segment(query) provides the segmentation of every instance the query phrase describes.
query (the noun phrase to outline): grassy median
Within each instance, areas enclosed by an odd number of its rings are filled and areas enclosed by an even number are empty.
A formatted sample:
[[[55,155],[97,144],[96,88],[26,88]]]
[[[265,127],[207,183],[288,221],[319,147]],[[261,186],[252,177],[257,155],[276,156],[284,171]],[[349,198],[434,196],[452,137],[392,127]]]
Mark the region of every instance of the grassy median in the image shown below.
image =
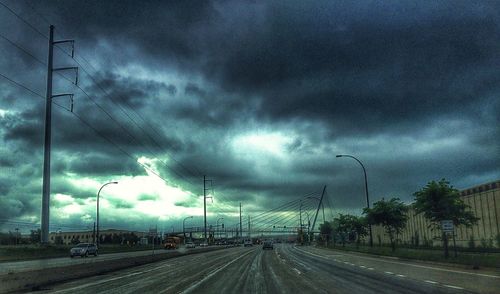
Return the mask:
[[[65,257],[69,256],[70,248],[75,247],[72,245],[51,245],[47,246],[33,245],[2,245],[0,248],[0,262],[29,260],[60,257]],[[149,250],[153,249],[151,245],[145,246],[111,245],[101,245],[99,249],[100,254],[136,251]]]
[[[454,252],[452,247],[449,252],[450,257],[445,259],[443,249],[439,248],[440,249],[398,248],[393,252],[390,247],[380,246],[371,247],[364,245],[357,247],[354,245],[346,244],[344,248],[343,245],[329,246],[328,249],[352,251],[382,256],[388,256],[414,260],[428,261],[444,263],[460,264],[472,267],[473,268],[487,267],[492,268],[500,268],[500,253],[496,252],[458,252],[457,257],[454,257]]]

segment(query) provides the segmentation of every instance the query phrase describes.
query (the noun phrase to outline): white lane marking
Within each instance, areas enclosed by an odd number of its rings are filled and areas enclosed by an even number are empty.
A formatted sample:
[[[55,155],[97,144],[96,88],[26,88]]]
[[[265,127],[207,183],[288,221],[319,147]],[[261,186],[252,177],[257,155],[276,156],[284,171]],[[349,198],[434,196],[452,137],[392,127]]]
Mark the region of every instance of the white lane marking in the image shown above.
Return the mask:
[[[366,269],[370,270],[374,270],[374,268],[369,267]]]
[[[53,293],[62,293],[66,292],[80,289],[91,286],[99,284],[117,280],[124,278],[133,276],[141,274],[143,274],[142,270],[141,272],[136,272],[122,276],[111,278],[103,280],[99,280],[91,283],[89,283],[71,288],[67,289],[63,289],[55,292]]]
[[[204,282],[212,277],[224,269],[238,260],[255,251],[253,250],[251,250],[242,255],[241,254],[238,258],[234,259],[228,263],[220,267],[206,276],[202,279],[193,284],[189,287],[180,293],[188,293],[194,290],[195,289]]]
[[[404,275],[398,274],[395,276],[400,277],[407,277]]]
[[[385,271],[384,273],[393,275],[394,273],[393,272]]]
[[[298,269],[294,268],[293,269],[296,273],[300,275],[301,273]]]
[[[444,286],[449,288],[463,290],[464,288],[456,286],[450,285],[444,285]]]
[[[362,265],[358,266],[361,268],[366,268],[366,266]]]
[[[437,282],[429,280],[425,280],[424,282],[432,284],[439,284]]]
[[[395,261],[383,260],[383,258],[375,258],[358,255],[352,254],[344,254],[354,256],[360,258],[368,259],[377,261],[408,266],[433,270],[439,271],[450,272],[454,273],[470,275],[487,277],[492,278],[500,279],[500,276],[488,274],[474,273],[470,272],[466,272],[455,270],[446,269],[442,268],[438,268],[430,266],[426,266],[408,263],[400,262]],[[322,256],[313,253],[300,249],[296,248],[296,249],[315,256],[322,257]]]

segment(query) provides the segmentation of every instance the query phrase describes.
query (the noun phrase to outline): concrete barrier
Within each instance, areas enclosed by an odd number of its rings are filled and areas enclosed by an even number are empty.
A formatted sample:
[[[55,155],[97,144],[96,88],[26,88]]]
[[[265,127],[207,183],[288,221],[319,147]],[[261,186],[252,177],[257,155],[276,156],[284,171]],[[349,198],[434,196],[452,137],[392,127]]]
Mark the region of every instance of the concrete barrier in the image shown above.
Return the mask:
[[[24,290],[38,290],[48,285],[65,281],[81,278],[93,276],[109,272],[154,262],[185,255],[195,254],[224,249],[220,247],[213,247],[209,248],[203,248],[181,252],[179,251],[174,251],[167,253],[154,255],[127,257],[119,259],[100,261],[102,262],[87,263],[57,267],[53,268],[2,274],[0,276],[0,293],[5,293]]]

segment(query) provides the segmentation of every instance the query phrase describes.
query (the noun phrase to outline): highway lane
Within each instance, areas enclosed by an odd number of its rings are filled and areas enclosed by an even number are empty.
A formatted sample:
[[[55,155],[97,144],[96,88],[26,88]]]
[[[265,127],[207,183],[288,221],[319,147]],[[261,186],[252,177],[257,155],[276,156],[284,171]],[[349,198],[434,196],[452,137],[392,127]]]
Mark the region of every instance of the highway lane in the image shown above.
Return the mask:
[[[430,284],[439,284],[447,287],[463,288],[482,293],[500,293],[500,270],[474,270],[470,269],[465,266],[451,266],[414,261],[408,261],[385,257],[378,257],[366,254],[352,253],[336,250],[329,250],[308,246],[306,247],[296,247],[296,249],[304,253],[326,259],[332,262],[353,265],[363,269],[368,269],[383,272],[384,274],[416,280],[423,281]]]
[[[474,288],[470,287],[465,289],[448,287],[441,283],[429,283],[422,279],[396,273],[388,274],[383,268],[375,269],[345,261],[335,260],[330,252],[320,252],[310,248],[297,247],[278,243],[274,250],[262,250],[261,246],[246,248],[240,247],[180,257],[102,275],[49,286],[45,291],[59,293],[187,293],[290,293],[294,292],[309,293],[465,293]]]
[[[149,250],[126,252],[104,254],[100,254],[98,257],[91,256],[84,258],[78,257],[70,258],[68,253],[68,257],[64,257],[43,259],[11,262],[0,262],[0,274],[5,273],[12,273],[35,270],[42,269],[47,269],[57,267],[88,263],[93,263],[130,257],[147,256],[151,255],[170,254],[174,251],[172,250],[165,250],[161,248],[154,250]],[[189,249],[182,248],[178,251],[195,251],[201,248]]]

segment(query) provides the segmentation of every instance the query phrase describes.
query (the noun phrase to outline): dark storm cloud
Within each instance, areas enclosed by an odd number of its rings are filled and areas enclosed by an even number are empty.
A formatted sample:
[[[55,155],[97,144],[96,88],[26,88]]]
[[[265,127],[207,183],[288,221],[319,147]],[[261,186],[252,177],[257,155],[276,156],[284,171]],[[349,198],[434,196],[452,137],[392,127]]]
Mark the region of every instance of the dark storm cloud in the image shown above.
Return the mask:
[[[484,102],[487,97],[498,90],[499,70],[490,66],[492,62],[498,62],[499,45],[494,36],[498,33],[499,22],[495,3],[470,4],[445,2],[439,4],[422,2],[414,5],[389,2],[282,3],[272,2],[263,5],[247,3],[239,6],[227,2],[163,3],[152,1],[144,3],[107,1],[78,3],[56,2],[57,9],[77,9],[82,13],[61,19],[71,26],[78,25],[79,34],[84,38],[96,37],[134,39],[133,45],[140,47],[144,55],[166,57],[164,64],[180,62],[190,71],[202,71],[205,77],[231,93],[259,94],[261,106],[256,114],[261,118],[273,121],[295,118],[324,121],[338,137],[340,130],[368,134],[382,131],[412,132],[417,122],[428,125],[436,116],[457,116]],[[198,96],[203,103],[197,108],[180,108],[179,116],[199,119],[199,123],[233,123],[220,116],[248,106],[251,99],[244,96],[233,102],[234,108],[225,108],[219,113],[209,114],[218,103],[206,102],[221,94],[214,93],[207,99],[207,92],[192,83],[185,87],[185,94]]]
[[[102,154],[75,154],[73,158],[68,165],[65,171],[88,176],[98,176],[110,174],[120,174],[132,176],[140,175],[144,173],[144,169],[140,167],[137,163],[130,160],[124,161],[121,158],[106,156]]]
[[[269,208],[309,193],[320,193],[323,185],[328,184],[328,196],[336,210],[355,210],[365,205],[361,170],[355,161],[334,158],[336,153],[351,153],[361,158],[368,169],[371,200],[396,196],[409,203],[412,194],[430,180],[445,177],[460,189],[499,178],[498,159],[500,70],[499,7],[496,2],[444,1],[401,2],[397,1],[287,1],[283,2],[211,1],[51,1],[34,4],[35,8],[56,24],[56,36],[76,38],[76,57],[84,56],[94,65],[91,71],[96,82],[81,71],[81,86],[119,125],[76,88],[64,88],[64,80],[57,82],[57,91],[75,91],[75,112],[133,157],[162,158],[155,166],[171,183],[191,181],[193,185],[182,184],[196,195],[175,205],[186,207],[195,206],[202,172],[214,180],[215,200],[237,207],[241,200],[253,211]],[[0,165],[13,168],[8,154],[15,154],[21,163],[14,174],[37,183],[19,191],[20,183],[14,183],[0,191],[5,196],[0,205],[12,217],[38,213],[43,135],[43,100],[2,82],[0,109],[16,110],[0,116],[0,136],[8,150],[0,150]],[[54,106],[53,128],[54,174],[74,173],[90,177],[143,174],[145,170],[66,111]],[[291,138],[284,147],[285,158],[247,157],[231,145],[233,138],[260,130],[285,134]],[[1,71],[44,94],[44,67],[8,44],[0,43],[11,58],[0,59]],[[13,30],[0,30],[45,61],[45,41],[6,14],[0,23]],[[73,186],[63,178],[55,176],[52,192],[71,195],[79,201],[95,196],[95,192]],[[40,28],[46,27],[33,10],[21,3],[11,2],[12,6]],[[57,62],[74,64],[58,51]],[[149,195],[141,195],[139,200],[150,201]],[[118,218],[108,224],[119,225]],[[57,100],[66,107],[69,101]],[[102,89],[120,105],[115,104]]]

